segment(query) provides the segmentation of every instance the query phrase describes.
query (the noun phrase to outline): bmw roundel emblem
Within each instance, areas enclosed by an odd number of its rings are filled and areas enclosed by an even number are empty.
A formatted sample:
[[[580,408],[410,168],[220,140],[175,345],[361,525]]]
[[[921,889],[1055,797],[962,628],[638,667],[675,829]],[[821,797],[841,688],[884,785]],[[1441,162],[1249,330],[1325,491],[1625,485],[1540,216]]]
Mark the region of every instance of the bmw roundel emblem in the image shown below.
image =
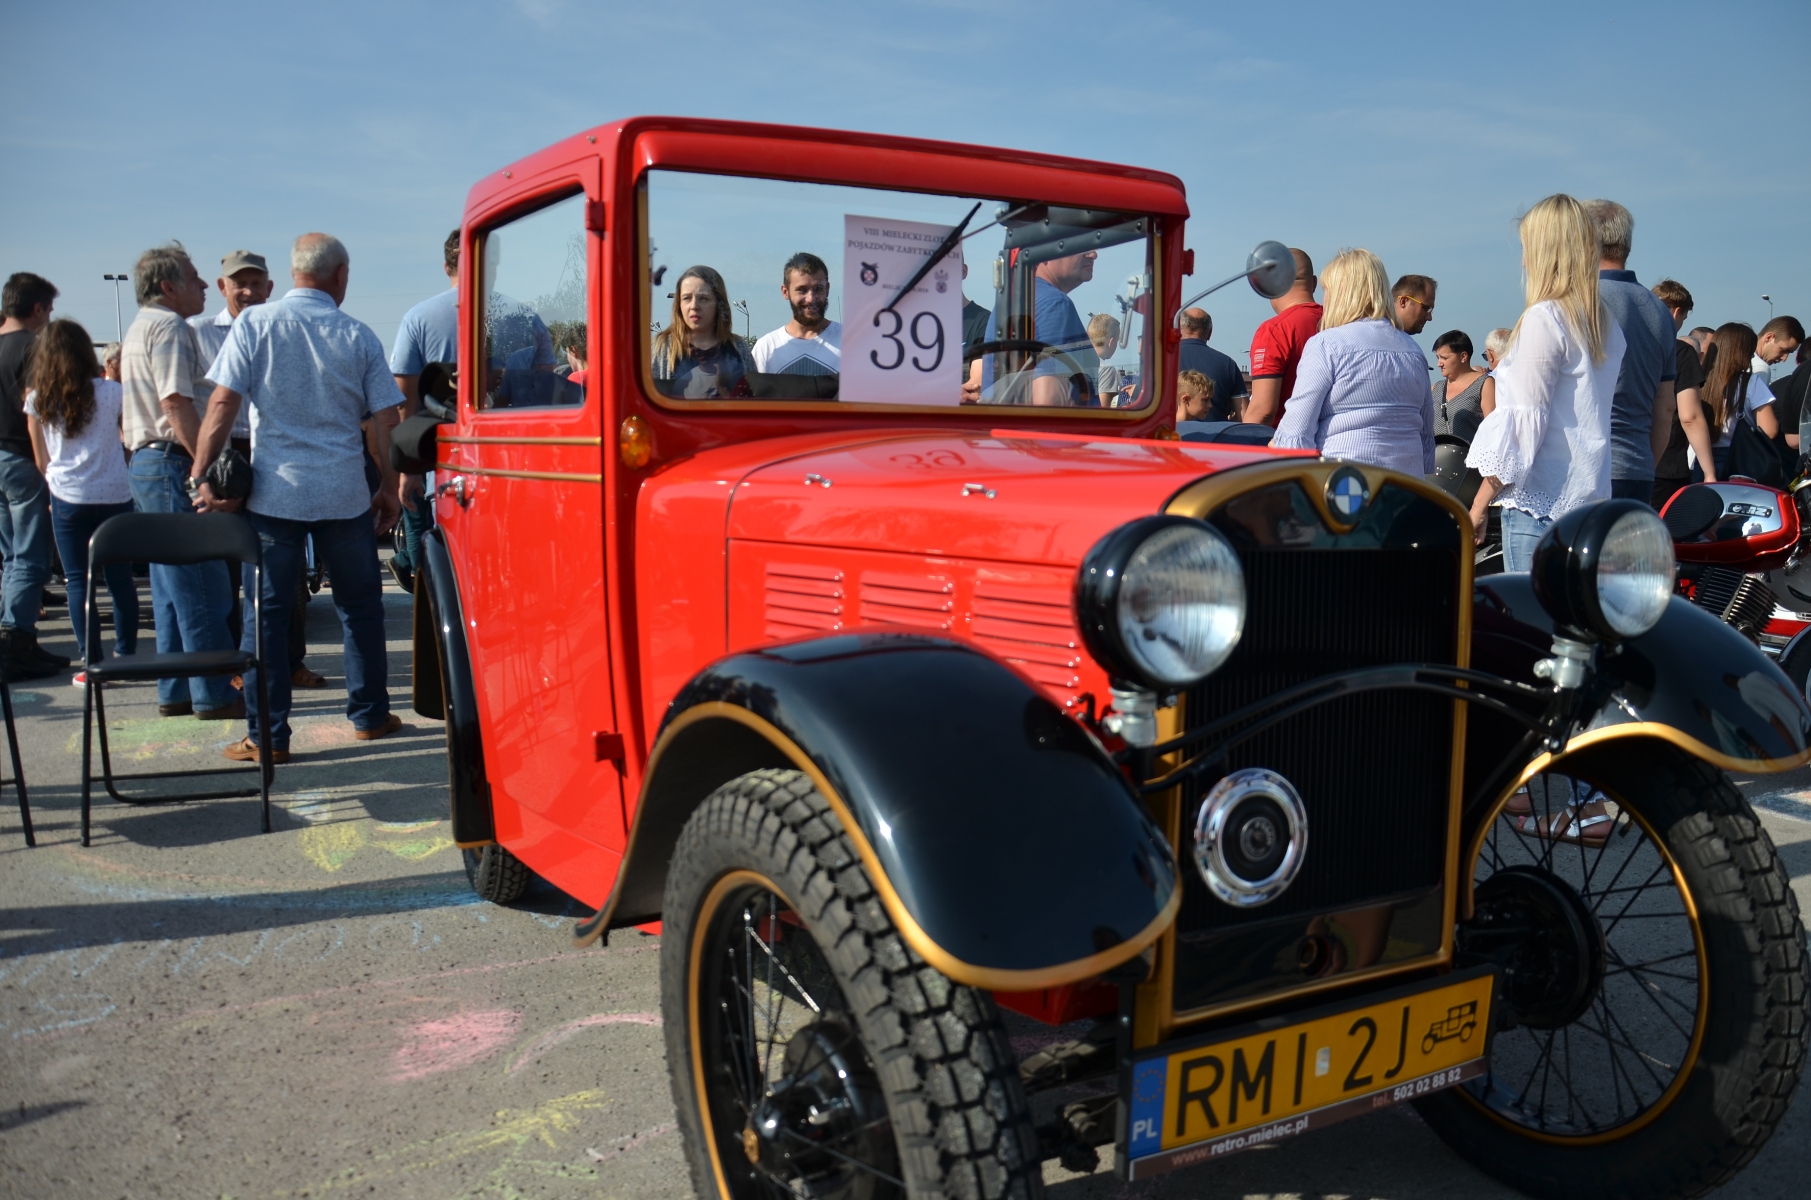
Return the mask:
[[[1355,523],[1371,498],[1370,487],[1363,474],[1355,468],[1344,465],[1330,475],[1326,484],[1326,498],[1328,506],[1337,521],[1348,524]]]

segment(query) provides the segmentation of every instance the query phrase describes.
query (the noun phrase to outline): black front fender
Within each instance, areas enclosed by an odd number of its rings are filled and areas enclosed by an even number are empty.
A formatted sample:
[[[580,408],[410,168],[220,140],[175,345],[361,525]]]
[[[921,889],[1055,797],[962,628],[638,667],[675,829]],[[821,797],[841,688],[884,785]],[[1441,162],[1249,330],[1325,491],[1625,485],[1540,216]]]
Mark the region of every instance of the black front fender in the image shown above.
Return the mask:
[[[1588,711],[1568,743],[1568,751],[1617,737],[1655,736],[1728,770],[1759,773],[1786,771],[1811,761],[1811,709],[1776,664],[1737,631],[1681,597],[1674,597],[1653,630],[1613,647],[1600,647],[1588,697]],[[1535,598],[1529,575],[1504,573],[1479,580],[1474,589],[1472,666],[1533,684],[1533,663],[1549,654],[1554,623]],[[1471,735],[1491,735],[1494,720],[1473,711]],[[1476,757],[1468,735],[1468,760]],[[1485,764],[1468,762],[1468,773]]]
[[[653,752],[624,860],[604,910],[579,930],[583,942],[604,930],[658,918],[671,849],[690,815],[717,785],[763,766],[796,767],[810,775],[840,817],[901,934],[923,958],[958,982],[1001,990],[1029,990],[1096,976],[1141,952],[1167,928],[1181,900],[1174,857],[1165,839],[1098,743],[1021,676],[972,647],[929,637],[876,634],[831,637],[732,656],[701,672],[671,704]]]

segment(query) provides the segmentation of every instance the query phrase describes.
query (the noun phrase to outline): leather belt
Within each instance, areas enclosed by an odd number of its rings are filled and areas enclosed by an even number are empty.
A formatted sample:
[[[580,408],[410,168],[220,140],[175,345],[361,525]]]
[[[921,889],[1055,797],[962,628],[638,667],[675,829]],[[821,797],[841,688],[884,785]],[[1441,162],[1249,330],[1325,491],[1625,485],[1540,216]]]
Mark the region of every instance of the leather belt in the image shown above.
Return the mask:
[[[141,445],[136,452],[148,449],[154,450],[180,457],[192,459],[192,455],[178,442],[167,440],[151,440]]]

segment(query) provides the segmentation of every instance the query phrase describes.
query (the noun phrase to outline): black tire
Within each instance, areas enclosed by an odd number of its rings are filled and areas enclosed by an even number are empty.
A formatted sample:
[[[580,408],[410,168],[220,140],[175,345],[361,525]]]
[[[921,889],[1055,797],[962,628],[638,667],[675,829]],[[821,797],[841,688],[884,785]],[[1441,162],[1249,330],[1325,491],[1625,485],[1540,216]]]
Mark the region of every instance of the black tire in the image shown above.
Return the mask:
[[[834,812],[801,771],[764,769],[738,778],[715,791],[689,820],[672,855],[664,902],[661,983],[669,1072],[696,1195],[767,1198],[790,1195],[1034,1200],[1044,1194],[1037,1143],[1012,1051],[990,994],[954,984],[911,951],[894,927]],[[827,1039],[848,1062],[849,1095],[823,1106],[877,1115],[843,1132],[818,1134],[866,1164],[860,1169],[839,1165],[806,1146],[787,1164],[749,1145],[798,1145],[796,1131],[760,1142],[754,1132],[759,1102],[797,1086],[815,1046]],[[781,963],[779,984],[768,988],[741,963]],[[789,1174],[814,1183],[802,1194],[778,1182]],[[799,1026],[782,1049],[788,1000]]]
[[[1434,1131],[1471,1163],[1530,1195],[1568,1200],[1697,1196],[1726,1182],[1751,1161],[1783,1118],[1804,1066],[1811,981],[1798,905],[1770,838],[1726,775],[1666,744],[1614,742],[1568,758],[1530,785],[1537,814],[1571,789],[1543,790],[1543,780],[1571,778],[1600,790],[1619,821],[1602,850],[1534,839],[1550,870],[1585,881],[1581,897],[1603,934],[1600,978],[1588,1008],[1539,1026],[1497,1030],[1490,1046],[1491,1075],[1416,1103]],[[1529,839],[1492,811],[1475,867],[1479,882],[1497,873],[1539,867],[1508,860]],[[1530,1048],[1545,1036],[1547,1078],[1536,1085],[1538,1066],[1518,1085]],[[1574,1070],[1601,1059],[1610,1070]],[[1603,1098],[1614,1088],[1614,1112]]]
[[[520,898],[532,878],[530,869],[500,844],[491,843],[478,848],[463,849],[462,854],[467,875],[476,894],[486,901],[499,904],[508,904]]]

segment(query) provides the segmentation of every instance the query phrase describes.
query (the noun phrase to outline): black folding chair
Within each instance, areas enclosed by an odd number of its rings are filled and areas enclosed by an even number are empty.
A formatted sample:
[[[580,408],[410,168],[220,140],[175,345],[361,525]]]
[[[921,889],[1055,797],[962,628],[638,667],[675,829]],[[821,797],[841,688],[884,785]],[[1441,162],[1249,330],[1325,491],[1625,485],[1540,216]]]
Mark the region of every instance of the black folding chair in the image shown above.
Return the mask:
[[[10,781],[17,791],[25,839],[27,847],[35,847],[35,838],[31,820],[10,689],[4,677],[0,675],[0,709],[3,713],[5,730],[12,762],[13,778],[9,781],[0,776],[0,791]]]
[[[83,746],[82,843],[89,845],[92,772],[91,743],[97,717],[104,783],[111,798],[126,804],[157,804],[256,796],[262,797],[262,831],[270,832],[269,787],[272,771],[268,718],[269,708],[261,618],[262,568],[260,539],[249,521],[235,514],[128,513],[105,520],[91,538],[85,613],[87,648]],[[160,771],[115,775],[110,764],[102,684],[165,678],[246,675],[254,671],[257,678],[260,720],[258,786],[205,792],[126,796],[117,789],[115,781],[244,774],[242,767],[192,771]],[[172,566],[190,565],[223,559],[234,566],[247,563],[254,567],[253,609],[254,653],[248,654],[239,649],[116,657],[99,662],[98,599],[104,579],[104,568],[113,563],[139,561]]]

